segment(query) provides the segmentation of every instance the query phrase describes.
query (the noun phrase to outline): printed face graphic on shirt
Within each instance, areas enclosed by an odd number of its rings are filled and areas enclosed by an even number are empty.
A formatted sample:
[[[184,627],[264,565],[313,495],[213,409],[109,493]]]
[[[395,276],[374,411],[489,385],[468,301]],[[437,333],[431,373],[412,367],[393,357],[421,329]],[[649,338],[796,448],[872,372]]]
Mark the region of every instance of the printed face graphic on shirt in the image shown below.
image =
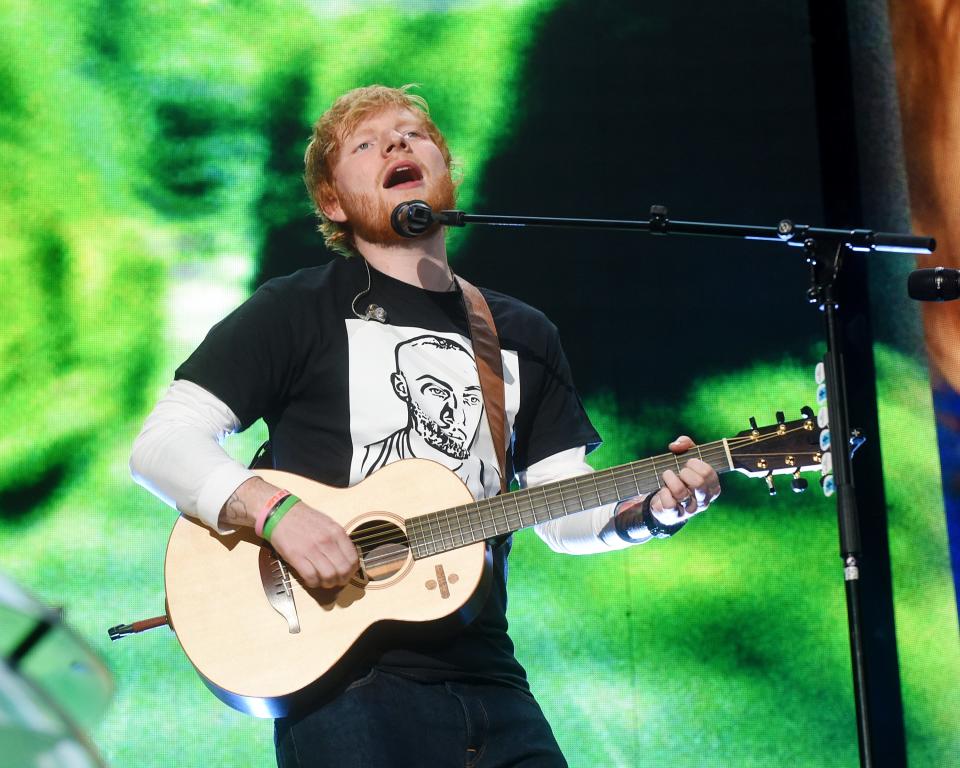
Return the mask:
[[[399,344],[396,348],[396,370],[391,376],[391,383],[396,396],[406,402],[409,417],[408,430],[414,430],[418,439],[412,435],[408,437],[417,456],[424,455],[416,450],[416,443],[422,440],[426,445],[456,459],[463,460],[469,456],[483,412],[483,404],[479,385],[476,381],[476,366],[471,353],[457,342],[432,335],[424,335]]]
[[[433,460],[457,474],[477,499],[499,492],[499,469],[483,405],[475,359],[469,339],[460,333],[439,331],[421,327],[384,324],[348,319],[346,323],[349,350],[350,430],[352,449],[349,484],[357,483],[394,461],[413,458]],[[510,434],[520,404],[518,357],[515,351],[503,351],[507,428]]]

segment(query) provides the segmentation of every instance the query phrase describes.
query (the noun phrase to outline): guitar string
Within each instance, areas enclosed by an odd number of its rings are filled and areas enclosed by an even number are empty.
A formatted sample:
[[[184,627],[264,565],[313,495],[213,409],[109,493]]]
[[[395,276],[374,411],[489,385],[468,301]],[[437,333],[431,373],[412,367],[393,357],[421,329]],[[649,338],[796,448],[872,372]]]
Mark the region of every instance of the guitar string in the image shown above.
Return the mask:
[[[374,546],[383,546],[391,544],[396,544],[404,547],[402,553],[398,552],[390,552],[371,556],[363,559],[364,567],[368,570],[372,567],[376,567],[386,565],[393,562],[401,563],[406,561],[409,555],[410,550],[408,538],[406,533],[393,525],[387,524],[380,528],[392,528],[391,533],[385,535],[375,536],[377,535],[360,537],[353,539],[355,543],[358,541],[367,541],[379,539]],[[437,530],[440,535],[440,540],[441,546],[446,546],[446,539],[448,539],[452,545],[449,549],[455,549],[475,543],[477,543],[487,536],[483,536],[475,541],[467,542],[462,540],[464,530],[460,523],[463,519],[459,513],[455,515],[455,519],[461,538],[461,542],[456,543],[454,530],[450,520],[447,521],[450,533],[445,535],[438,525]],[[563,495],[561,491],[555,489],[550,492],[551,498],[545,492],[546,506],[549,506],[558,501],[563,504]],[[626,475],[636,475],[637,473],[634,467],[629,464],[614,468],[614,470],[621,470],[624,477],[620,479],[626,479]],[[766,456],[781,455],[785,456],[791,455],[788,451],[781,454],[765,452],[762,454],[749,454]],[[616,482],[604,481],[603,485],[609,490],[616,487]],[[745,438],[740,444],[742,445],[751,442],[760,442],[751,438]],[[468,523],[468,531],[476,535],[476,530]],[[720,446],[714,451],[722,454],[725,458],[725,452],[722,451],[722,446]],[[587,479],[591,475],[585,475],[578,478],[571,478],[568,480]],[[664,454],[658,458],[668,459],[673,457],[669,454]],[[651,468],[646,468],[640,471],[648,474],[651,472]],[[429,543],[437,543],[437,539],[435,536]],[[652,467],[653,473],[656,477],[656,467]],[[523,514],[518,512],[521,521],[523,521]],[[418,518],[411,518],[407,521],[408,525],[413,520]],[[646,480],[649,478],[635,478],[639,480]],[[595,484],[600,488],[600,483]],[[491,497],[492,500],[499,497]],[[301,588],[307,590],[301,584]],[[539,490],[539,488],[531,489],[532,490]],[[441,510],[440,512],[449,511],[447,510]],[[451,509],[458,509],[457,506]],[[430,514],[440,514],[438,513],[427,513]],[[299,583],[294,580],[293,583]]]
[[[390,534],[367,535],[353,539],[355,543],[359,541],[376,541],[376,546],[383,546],[389,544],[396,544],[405,547],[402,557],[398,557],[396,552],[390,552],[372,556],[364,559],[364,564],[367,568],[385,564],[391,562],[406,560],[408,553],[410,549],[408,535],[397,527],[388,523],[380,526],[379,530],[390,529]],[[609,472],[612,478],[618,471],[621,475],[621,480],[627,479],[627,475],[631,475],[633,480],[648,481],[648,476],[652,470],[655,479],[657,473],[656,460],[661,459],[666,460],[676,458],[677,454],[663,454],[654,458],[620,466],[601,472]],[[440,527],[438,518],[437,529],[441,546],[446,547],[446,539],[449,539],[451,546],[446,549],[456,549],[476,543],[486,536],[481,526],[481,538],[469,542],[463,539],[464,529],[461,523],[465,520],[460,513],[455,513],[453,521],[447,519],[447,527],[451,533],[445,535]],[[802,426],[783,433],[775,433],[757,438],[745,437],[735,443],[736,438],[728,439],[727,443],[731,447],[764,441],[775,438],[782,437],[792,431],[803,430]],[[547,506],[551,506],[558,501],[562,504],[564,500],[562,488],[557,487],[543,494]],[[594,484],[598,490],[608,490],[615,489],[619,492],[617,480],[615,478],[612,483],[608,479]],[[737,454],[741,456],[790,456],[791,452],[777,452],[773,453],[766,451],[762,453]],[[721,454],[725,457],[721,440],[707,451],[718,452],[718,459]],[[459,531],[461,541],[457,544],[451,522],[455,522]],[[639,478],[636,464],[650,461],[655,466],[639,469]],[[475,535],[477,532],[468,516],[467,521],[467,531]],[[581,480],[589,481],[590,475],[583,475],[563,482],[574,482]],[[524,528],[531,523],[524,520],[523,513],[518,508],[517,514]],[[532,504],[529,511],[534,514],[533,523],[537,523],[535,510]],[[434,536],[426,542],[436,544],[438,538]],[[442,510],[434,513],[427,513],[436,515],[451,510]],[[504,521],[509,524],[506,514],[506,508],[504,508]],[[418,517],[407,519],[408,525]],[[543,486],[529,490],[539,491]],[[487,501],[503,497],[490,497]],[[576,492],[579,499],[579,487]],[[420,515],[419,519],[428,515]],[[458,506],[451,509],[459,509]],[[469,515],[469,509],[465,512]],[[495,520],[492,525],[496,526]],[[473,505],[462,505],[468,507]],[[366,529],[365,534],[370,530]]]
[[[463,505],[463,512],[451,512],[461,507],[454,508],[407,519],[408,527],[416,519],[448,512],[446,522],[449,533],[445,534],[440,525],[440,517],[434,522],[441,546],[446,546],[448,540],[451,545],[450,549],[466,546],[487,537],[483,520],[480,518],[480,537],[469,541],[464,537],[465,532],[475,537],[478,533],[474,521],[470,519],[471,508],[479,502]],[[657,460],[678,459],[677,455],[664,454],[652,459],[624,465],[605,471],[610,473],[607,478],[601,481],[592,482],[591,494],[597,493],[599,503],[605,503],[599,494],[614,490],[619,497],[621,480],[638,481],[633,484],[649,483],[651,470],[655,480],[660,468],[656,466]],[[354,542],[371,546],[380,546],[395,544],[409,547],[409,535],[395,525],[388,523],[365,529],[363,536],[355,537],[351,536]],[[503,508],[504,520],[508,525],[510,531],[538,522],[536,514],[538,505],[532,503],[526,513],[520,509],[518,500],[514,499],[517,503],[517,510],[513,515],[520,520],[522,526],[511,526],[506,507]],[[805,429],[801,426],[783,433],[774,433],[756,438],[750,437],[727,439],[731,448],[782,437],[790,432]],[[557,503],[563,504],[565,500],[562,487],[557,487],[542,493],[546,506],[552,506]],[[561,482],[575,485],[576,489],[566,488],[577,495],[581,506],[567,512],[569,513],[583,509],[578,480],[591,484],[591,474]],[[363,559],[366,565],[380,564],[396,559],[396,553],[386,553]],[[767,451],[760,453],[739,453],[738,456],[788,456],[797,451],[772,452]],[[725,458],[725,451],[721,440],[705,452],[712,458],[711,452],[716,453],[718,458]],[[491,525],[496,536],[502,533],[497,527],[497,520],[492,520]],[[648,461],[654,466],[638,469],[635,464]],[[427,538],[424,543],[431,544],[439,543],[436,535]],[[500,498],[503,504],[506,497],[491,497],[488,501]],[[524,514],[532,515],[532,522],[525,519]],[[528,490],[540,491],[541,487]],[[474,513],[484,511],[473,509]],[[456,541],[458,534],[460,541]]]
[[[439,521],[434,521],[430,535],[424,536],[422,531],[419,536],[421,542],[415,542],[411,547],[412,529],[405,533],[398,528],[391,528],[389,533],[381,532],[376,535],[361,537],[372,547],[394,544],[407,548],[419,550],[426,546],[429,554],[437,554],[429,551],[429,547],[439,544],[443,551],[469,545],[490,536],[509,532],[542,522],[538,517],[537,507],[532,505],[527,510],[519,508],[509,517],[504,509],[504,521],[507,525],[502,530],[495,519],[489,524],[493,530],[488,532],[486,523],[471,517],[469,511],[464,514],[457,514],[446,520],[446,533]],[[385,553],[381,556],[372,554],[364,558],[365,562],[375,564],[383,560],[395,559],[395,553]],[[557,493],[544,496],[548,505],[562,503],[564,497]],[[567,514],[587,508],[581,504],[572,510],[568,510]],[[618,493],[614,496],[629,498],[628,494]]]
[[[593,475],[585,475],[557,482],[575,487],[566,489],[576,494],[581,490],[577,481],[581,481],[601,491],[619,490],[620,481],[637,479],[647,483],[651,472],[657,477],[661,468],[655,465],[659,462],[676,465],[679,456],[675,454],[663,454],[653,458],[630,463],[598,472]],[[465,520],[464,514],[469,518],[470,508],[479,505],[491,507],[497,498],[503,503],[515,494],[504,496],[495,496],[444,510],[428,513],[407,519],[407,523],[433,515],[437,517],[438,532],[443,536],[443,532],[439,528],[440,516],[446,512],[458,525]],[[400,529],[395,525],[388,522],[378,525],[365,528],[362,536],[352,538],[354,542],[361,544],[377,540],[379,533],[389,531],[393,536]],[[544,496],[547,506],[563,500],[563,489],[558,486],[548,489],[545,485],[522,490],[531,492],[528,496],[538,493]],[[736,450],[742,445],[762,442],[776,438],[781,438],[790,432],[804,430],[801,426],[785,432],[762,436],[755,440],[750,437],[728,439],[731,450]],[[774,452],[766,451],[762,453],[746,453],[738,452],[738,456],[752,457],[761,456],[787,456],[798,453],[794,451]],[[705,451],[712,458],[726,458],[725,449],[720,445],[713,445]],[[592,480],[595,474],[607,475],[603,480]],[[635,465],[649,462],[654,466],[639,468]],[[451,513],[461,507],[465,508],[462,513]],[[529,512],[535,512],[533,503]],[[518,514],[522,517],[518,503]],[[473,510],[480,513],[484,510]],[[403,539],[392,539],[397,542]]]
[[[620,492],[624,480],[634,484],[649,484],[651,479],[659,483],[656,477],[661,467],[654,466],[639,469],[634,465],[629,464],[600,472],[610,473],[606,479],[599,481],[592,480],[593,475],[586,475],[564,481],[567,487],[556,487],[546,491],[544,486],[528,489],[542,496],[545,502],[536,505],[528,496],[529,509],[521,511],[519,498],[513,495],[495,497],[407,519],[408,527],[415,520],[436,516],[430,524],[443,546],[449,541],[454,548],[470,543],[464,537],[464,533],[477,534],[476,522],[480,523],[480,538],[487,538],[486,529],[483,519],[472,520],[470,516],[487,511],[497,511],[488,509],[499,500],[503,509],[504,522],[510,525],[510,517],[518,517],[523,525],[510,527],[508,531],[499,531],[497,519],[493,519],[490,524],[496,535],[531,524],[523,515],[532,515],[532,525],[537,523],[537,509],[544,506],[552,506],[565,503],[564,491],[576,496],[582,502],[580,480],[588,486],[590,495],[597,494],[599,503],[605,503],[600,494],[614,490],[616,497],[630,498]],[[355,543],[366,544],[372,541],[381,546],[390,543],[405,544],[409,537],[395,525],[386,523],[365,529],[362,536],[351,537]],[[791,452],[772,453],[768,451],[759,454],[738,454],[742,456],[790,456]],[[783,436],[775,434],[755,440],[746,437],[740,440],[740,445]],[[517,505],[517,512],[508,513],[504,505],[511,496]],[[713,449],[717,454],[717,458],[721,458],[722,445]],[[428,543],[437,543],[438,539],[436,535],[428,538]],[[672,459],[673,455],[665,454],[656,459]],[[449,533],[444,533],[440,522],[445,522]],[[588,508],[582,505],[566,513]],[[482,503],[488,510],[477,508]],[[461,541],[456,541],[458,534]]]
[[[524,514],[532,515],[533,523],[540,522],[536,517],[536,509],[564,502],[564,490],[558,487],[550,489],[539,486],[524,490],[532,493],[498,496],[407,519],[408,526],[415,520],[426,518],[432,515],[438,516],[432,523],[442,538],[448,537],[440,528],[441,521],[445,522],[453,535],[464,531],[464,522],[472,533],[476,533],[476,524],[480,525],[481,533],[485,533],[482,518],[472,522],[471,517],[491,510],[496,518],[495,504],[515,503],[518,509],[514,512],[509,512],[503,507],[504,521],[509,523],[509,517],[518,517],[524,521]],[[582,482],[590,486],[590,495],[598,495],[598,503],[607,503],[600,499],[600,494],[616,490],[617,501],[637,494],[622,495],[619,490],[627,483],[627,487],[647,484],[659,474],[656,468],[637,469],[633,468],[617,469],[602,480],[592,480],[591,475],[579,476]],[[351,537],[355,543],[364,544],[376,541],[388,530],[387,538],[379,543],[402,540],[394,538],[399,530],[395,524],[386,523],[381,525],[365,528],[361,536]],[[580,496],[581,486],[571,478],[565,482],[570,495]],[[520,509],[520,496],[527,496],[523,501],[530,505],[526,513]],[[490,524],[493,529],[492,535],[499,535],[498,524],[494,519]],[[544,501],[536,504],[529,498],[535,494],[542,496]],[[589,508],[583,505],[578,511]]]

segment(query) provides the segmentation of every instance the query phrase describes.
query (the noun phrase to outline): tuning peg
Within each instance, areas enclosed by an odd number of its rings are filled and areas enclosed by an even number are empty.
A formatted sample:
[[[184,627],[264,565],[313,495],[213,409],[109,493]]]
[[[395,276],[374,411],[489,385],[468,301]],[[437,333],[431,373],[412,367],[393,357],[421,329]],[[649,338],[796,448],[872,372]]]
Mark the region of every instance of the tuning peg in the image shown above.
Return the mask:
[[[808,419],[815,419],[815,414],[812,408],[808,406],[803,406],[800,410],[801,415]]]
[[[798,469],[793,473],[793,477],[791,481],[791,488],[796,493],[803,493],[808,487],[808,481],[800,476],[800,470]]]
[[[776,411],[776,418],[777,424],[785,424],[785,415],[783,411]]]
[[[823,405],[818,412],[817,417],[817,423],[820,428],[824,428],[828,426],[829,422],[829,415],[827,407]]]
[[[758,431],[758,427],[757,422],[755,417],[751,416],[749,420],[750,425],[753,431]]]
[[[816,400],[818,405],[822,405],[826,403],[827,399],[827,391],[826,384],[824,383],[818,385],[816,393]]]
[[[772,473],[770,473],[764,477],[767,484],[770,497],[771,496],[774,496],[778,493],[774,484],[774,479]]]
[[[821,459],[821,471],[822,475],[832,474],[833,467],[832,464],[832,453],[828,451],[822,454]]]
[[[818,362],[815,368],[815,382],[818,384],[822,384],[825,380],[825,367],[823,362]]]
[[[824,496],[829,497],[834,495],[836,489],[833,475],[829,474],[822,477],[820,483]]]
[[[824,428],[826,429],[821,430],[819,438],[819,445],[821,451],[829,451],[831,447],[831,434],[829,428]]]

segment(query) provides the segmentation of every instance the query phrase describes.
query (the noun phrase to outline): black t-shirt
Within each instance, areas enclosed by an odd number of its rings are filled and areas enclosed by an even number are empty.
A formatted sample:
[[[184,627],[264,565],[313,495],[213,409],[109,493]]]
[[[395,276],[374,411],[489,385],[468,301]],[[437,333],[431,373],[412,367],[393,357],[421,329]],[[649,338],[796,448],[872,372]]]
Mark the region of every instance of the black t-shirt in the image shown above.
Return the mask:
[[[429,292],[370,269],[371,290],[357,298],[368,284],[363,259],[341,259],[267,282],[248,300],[213,328],[195,352],[176,370],[176,378],[194,382],[226,402],[245,429],[262,416],[269,429],[274,467],[338,487],[350,486],[393,460],[416,456],[440,462],[459,475],[477,499],[499,492],[499,471],[482,402],[461,292]],[[564,449],[600,443],[574,388],[555,326],[540,312],[506,295],[482,289],[497,326],[504,366],[507,430],[512,437],[507,465],[511,474]],[[526,687],[525,674],[513,655],[513,645],[506,633],[506,562],[511,540],[492,541],[494,571],[490,594],[476,619],[453,638],[438,644],[418,639],[378,652],[378,665],[400,673],[427,679],[477,678]],[[361,315],[371,303],[386,310],[388,323],[359,319],[351,308],[355,300]]]

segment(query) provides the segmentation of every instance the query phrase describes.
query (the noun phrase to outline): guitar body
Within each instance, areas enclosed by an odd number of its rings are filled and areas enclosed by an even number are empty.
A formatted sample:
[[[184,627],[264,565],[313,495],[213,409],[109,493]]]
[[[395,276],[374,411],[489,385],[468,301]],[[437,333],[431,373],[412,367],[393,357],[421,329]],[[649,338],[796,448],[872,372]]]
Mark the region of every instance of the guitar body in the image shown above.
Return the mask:
[[[432,461],[409,459],[388,465],[357,485],[340,490],[292,474],[269,470],[257,472],[266,480],[288,490],[341,524],[361,546],[361,573],[341,590],[307,589],[277,558],[267,544],[246,527],[230,535],[219,535],[193,519],[181,516],[170,535],[165,562],[165,582],[169,620],[188,658],[214,694],[235,709],[259,716],[282,717],[302,702],[333,688],[352,658],[351,649],[372,630],[374,634],[413,625],[425,632],[472,620],[486,596],[490,557],[483,541],[415,561],[404,539],[408,518],[474,501],[468,489],[454,473]]]

